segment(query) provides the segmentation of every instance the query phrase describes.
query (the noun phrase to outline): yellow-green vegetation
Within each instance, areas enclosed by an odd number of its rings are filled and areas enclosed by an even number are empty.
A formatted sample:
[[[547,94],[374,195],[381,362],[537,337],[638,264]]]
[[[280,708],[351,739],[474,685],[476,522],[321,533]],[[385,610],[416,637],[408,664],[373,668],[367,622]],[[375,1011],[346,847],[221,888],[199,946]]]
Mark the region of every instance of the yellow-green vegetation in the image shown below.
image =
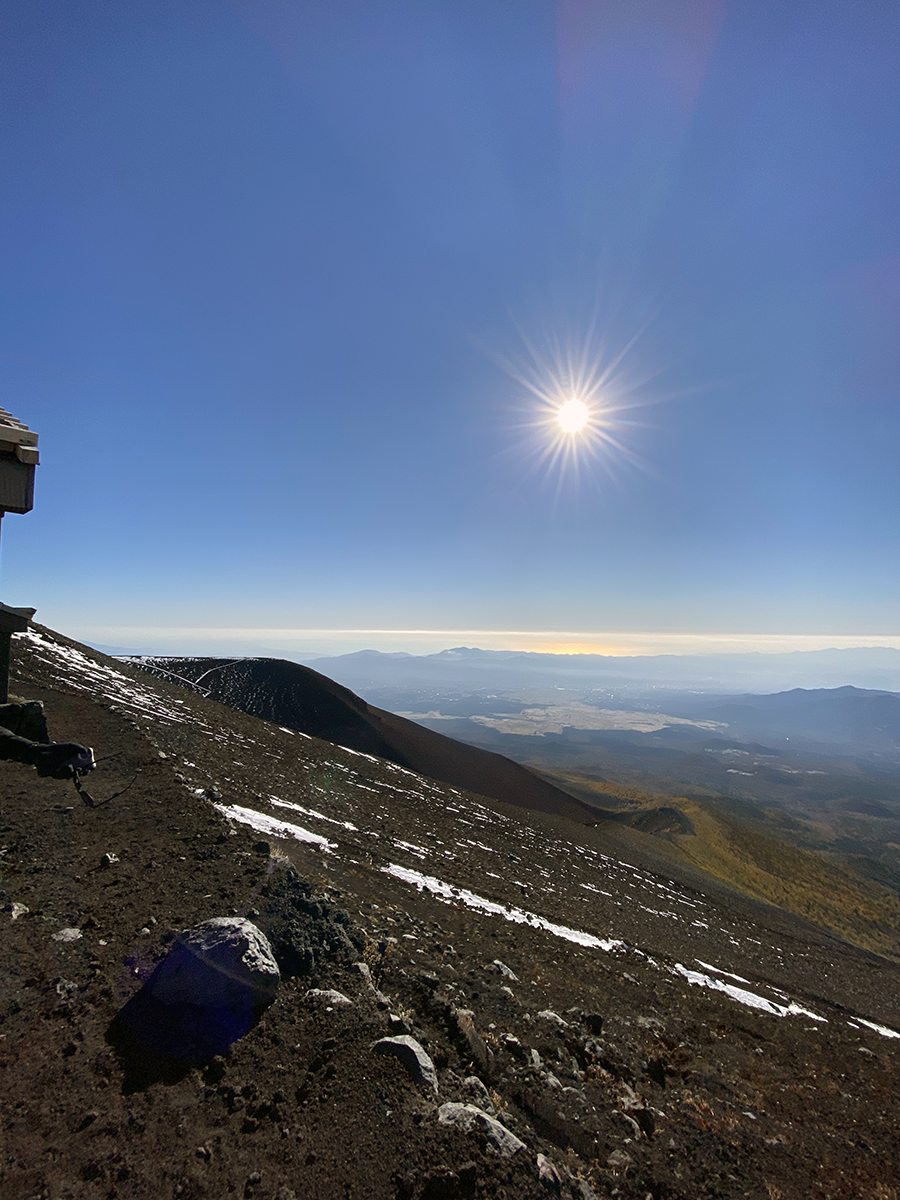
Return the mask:
[[[676,798],[669,803],[685,814],[694,828],[693,835],[674,835],[670,840],[684,859],[747,894],[809,919],[859,947],[900,960],[900,899],[892,890],[849,873],[813,851],[797,848],[783,840],[758,831],[695,800]]]
[[[556,777],[563,786],[616,811],[619,819],[627,813],[629,824],[639,825],[641,815],[663,806],[679,810],[689,821],[693,833],[668,832],[663,836],[678,857],[745,894],[805,918],[852,944],[895,960],[900,960],[900,897],[890,889],[858,875],[814,851],[800,848],[771,833],[763,832],[718,809],[715,802],[655,794],[567,772]]]

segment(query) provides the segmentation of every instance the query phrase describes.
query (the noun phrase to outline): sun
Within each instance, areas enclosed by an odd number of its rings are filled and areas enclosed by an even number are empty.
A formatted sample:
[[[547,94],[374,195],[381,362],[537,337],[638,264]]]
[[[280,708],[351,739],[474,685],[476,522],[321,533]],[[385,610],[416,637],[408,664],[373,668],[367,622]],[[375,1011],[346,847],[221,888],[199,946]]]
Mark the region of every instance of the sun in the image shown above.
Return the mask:
[[[590,409],[581,399],[571,398],[561,405],[557,411],[556,418],[563,432],[571,434],[577,433],[584,429],[591,416]]]
[[[602,475],[614,483],[624,462],[646,470],[646,465],[623,439],[625,431],[642,423],[635,420],[630,411],[652,400],[644,390],[653,375],[636,375],[626,362],[642,331],[617,348],[596,332],[594,321],[584,334],[558,335],[551,329],[537,342],[527,336],[520,326],[517,330],[524,345],[515,359],[498,353],[498,362],[524,393],[516,403],[518,439],[510,449],[523,454],[530,473],[556,477],[559,489],[566,478],[576,485],[583,481],[599,484]]]

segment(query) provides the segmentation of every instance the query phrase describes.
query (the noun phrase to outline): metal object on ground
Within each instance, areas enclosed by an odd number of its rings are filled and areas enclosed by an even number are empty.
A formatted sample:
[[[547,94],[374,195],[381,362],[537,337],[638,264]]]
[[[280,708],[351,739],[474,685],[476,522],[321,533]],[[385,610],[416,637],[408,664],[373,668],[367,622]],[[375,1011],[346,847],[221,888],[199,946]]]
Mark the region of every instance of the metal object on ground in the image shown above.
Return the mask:
[[[23,514],[29,512],[33,506],[35,468],[39,464],[38,435],[4,409],[0,407],[0,523],[7,512]],[[12,633],[26,631],[35,610],[30,608],[12,608],[0,603],[0,704],[8,700],[9,663]]]

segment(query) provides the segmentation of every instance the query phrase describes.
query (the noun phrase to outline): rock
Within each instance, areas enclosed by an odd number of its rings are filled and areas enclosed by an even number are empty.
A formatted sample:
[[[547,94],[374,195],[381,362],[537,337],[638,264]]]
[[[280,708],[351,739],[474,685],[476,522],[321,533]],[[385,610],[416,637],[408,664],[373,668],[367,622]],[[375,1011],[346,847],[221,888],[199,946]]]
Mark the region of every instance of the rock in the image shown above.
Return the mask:
[[[245,1009],[248,1005],[259,1012],[273,1002],[280,982],[280,972],[268,940],[252,922],[240,917],[225,917],[213,919],[180,933],[167,958],[160,965],[147,985],[155,999],[166,1005],[187,1003],[198,1007]]]
[[[438,1109],[438,1120],[440,1124],[458,1128],[467,1132],[477,1128],[485,1133],[489,1144],[494,1151],[503,1157],[510,1157],[520,1150],[525,1149],[525,1144],[497,1120],[472,1104],[446,1103]]]
[[[501,1045],[516,1059],[521,1062],[526,1061],[528,1057],[526,1050],[518,1038],[511,1034],[503,1032],[500,1036]]]
[[[112,852],[107,852],[102,857],[99,864],[101,869],[107,869],[120,861],[119,856]]]
[[[514,982],[518,982],[518,978],[511,969],[498,959],[494,959],[493,964],[502,976]]]
[[[378,1008],[383,1011],[388,1010],[391,1006],[391,1002],[389,997],[376,988],[369,966],[364,962],[357,962],[353,964],[356,970],[360,973],[367,985]]]
[[[561,1188],[563,1181],[563,1177],[552,1161],[543,1154],[538,1153],[536,1162],[538,1173],[541,1183],[550,1188],[557,1190]]]
[[[412,1031],[412,1026],[407,1019],[395,1013],[388,1013],[388,1024],[392,1033],[397,1034],[410,1034]]]
[[[82,938],[82,933],[80,929],[73,927],[67,927],[57,931],[52,936],[52,940],[59,942],[66,943],[73,942]]]
[[[122,1032],[127,1029],[143,1048],[171,1058],[208,1060],[229,1050],[232,1044],[247,1033],[274,999],[281,977],[269,942],[256,926],[241,917],[216,918],[179,934],[168,956],[158,966],[145,985],[121,1010],[111,1028],[110,1039],[138,1064],[140,1057]]]
[[[12,902],[6,906],[6,911],[11,912],[11,920],[14,921],[20,917],[28,914],[30,910],[27,905],[17,902]]]
[[[345,995],[333,989],[316,989],[307,990],[306,998],[314,1002],[335,1007],[347,1007],[352,1006],[352,1001]]]
[[[503,993],[510,999],[515,1000],[516,998],[514,993],[510,987],[506,986],[502,986],[499,990]]]
[[[484,1083],[476,1076],[470,1076],[463,1080],[463,1087],[473,1095],[473,1099],[477,1102],[478,1107],[492,1115],[496,1115],[495,1110],[490,1098],[490,1094]]]
[[[374,1043],[373,1048],[376,1053],[397,1058],[415,1081],[423,1085],[432,1087],[437,1094],[438,1084],[433,1061],[418,1041],[406,1034],[392,1037],[383,1038]]]
[[[568,1028],[570,1024],[557,1014],[551,1010],[543,1010],[536,1015],[539,1018],[555,1024],[561,1028]]]
[[[630,1165],[633,1161],[630,1155],[620,1150],[616,1149],[611,1152],[607,1159],[607,1165],[614,1169],[621,1169]]]
[[[474,1061],[484,1074],[491,1075],[492,1055],[483,1039],[475,1027],[472,1010],[462,1009],[453,1009],[453,1019],[458,1039],[465,1043]]]

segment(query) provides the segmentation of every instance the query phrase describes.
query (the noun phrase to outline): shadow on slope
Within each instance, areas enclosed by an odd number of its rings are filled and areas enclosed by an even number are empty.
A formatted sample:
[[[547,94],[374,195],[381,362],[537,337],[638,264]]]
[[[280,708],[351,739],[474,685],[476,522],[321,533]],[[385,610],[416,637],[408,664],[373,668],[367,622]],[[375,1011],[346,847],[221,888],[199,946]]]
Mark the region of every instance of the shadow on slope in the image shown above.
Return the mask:
[[[595,823],[599,814],[594,806],[583,803],[504,756],[459,742],[389,712],[370,706],[354,693],[308,667],[284,660],[261,658],[236,660],[209,658],[146,657],[129,661],[164,678],[191,686],[220,703],[271,722],[356,751],[377,756],[438,781],[521,807],[568,817],[582,823]]]

